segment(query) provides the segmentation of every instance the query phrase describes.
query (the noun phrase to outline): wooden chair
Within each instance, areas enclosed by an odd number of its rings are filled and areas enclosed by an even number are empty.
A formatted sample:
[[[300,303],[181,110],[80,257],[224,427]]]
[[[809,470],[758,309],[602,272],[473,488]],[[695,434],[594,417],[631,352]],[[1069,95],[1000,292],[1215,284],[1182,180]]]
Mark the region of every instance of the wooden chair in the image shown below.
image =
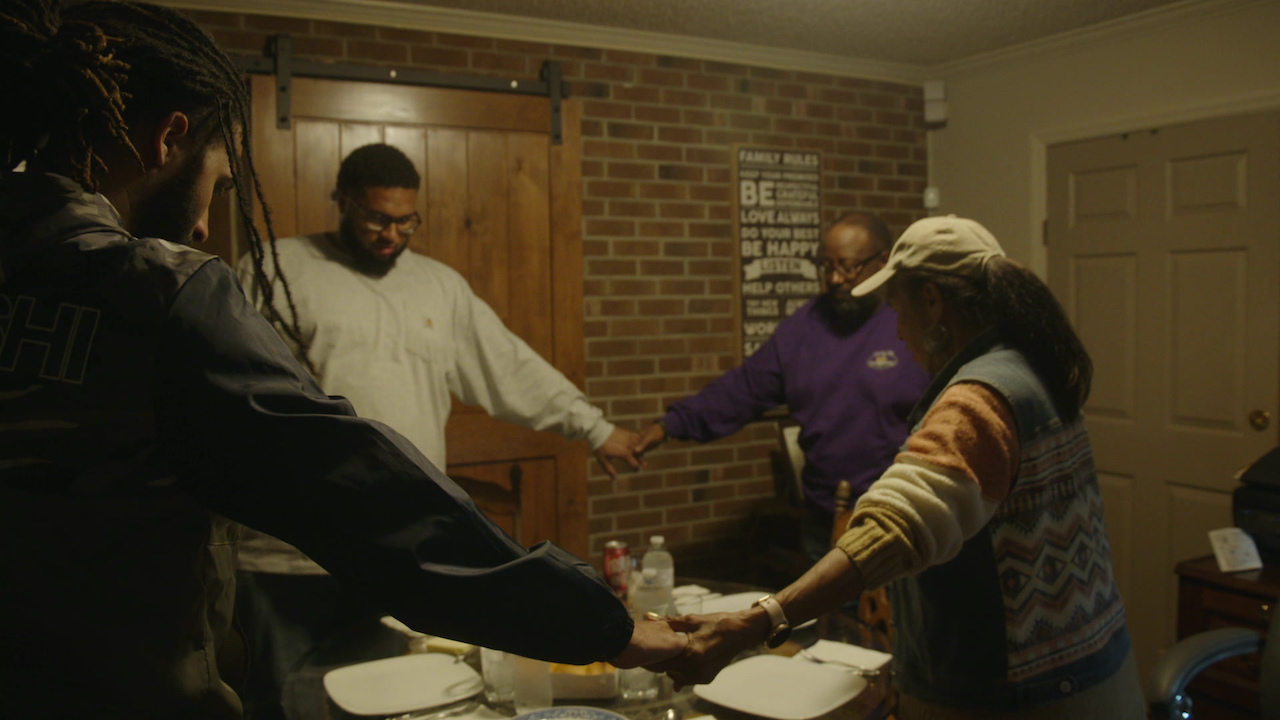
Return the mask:
[[[857,629],[856,633],[862,646],[887,652],[891,651],[893,631],[891,617],[891,611],[885,586],[872,590],[863,592],[859,598],[856,616]],[[833,546],[846,529],[853,512],[851,498],[852,490],[848,480],[840,480],[835,493],[835,512],[831,540]]]

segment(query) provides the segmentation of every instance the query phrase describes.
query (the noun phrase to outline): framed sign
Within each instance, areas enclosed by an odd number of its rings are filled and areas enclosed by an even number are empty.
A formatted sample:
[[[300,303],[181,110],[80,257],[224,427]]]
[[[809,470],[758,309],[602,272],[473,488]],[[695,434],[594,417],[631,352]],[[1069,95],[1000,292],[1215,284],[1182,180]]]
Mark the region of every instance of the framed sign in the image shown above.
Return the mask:
[[[735,145],[733,161],[733,180],[735,188],[735,237],[738,253],[739,281],[736,285],[740,310],[739,346],[742,358],[749,356],[771,336],[778,323],[822,290],[817,261],[821,238],[821,156],[820,152],[745,145]]]

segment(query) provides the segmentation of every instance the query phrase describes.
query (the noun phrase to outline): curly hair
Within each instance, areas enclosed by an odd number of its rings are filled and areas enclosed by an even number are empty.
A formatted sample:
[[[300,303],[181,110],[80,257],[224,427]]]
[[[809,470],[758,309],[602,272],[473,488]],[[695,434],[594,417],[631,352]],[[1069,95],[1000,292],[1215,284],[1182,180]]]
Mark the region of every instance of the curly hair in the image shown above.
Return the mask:
[[[369,144],[358,148],[352,152],[342,161],[337,178],[337,190],[347,193],[367,188],[376,187],[419,189],[421,182],[419,174],[410,159],[400,150],[392,146],[384,144]]]

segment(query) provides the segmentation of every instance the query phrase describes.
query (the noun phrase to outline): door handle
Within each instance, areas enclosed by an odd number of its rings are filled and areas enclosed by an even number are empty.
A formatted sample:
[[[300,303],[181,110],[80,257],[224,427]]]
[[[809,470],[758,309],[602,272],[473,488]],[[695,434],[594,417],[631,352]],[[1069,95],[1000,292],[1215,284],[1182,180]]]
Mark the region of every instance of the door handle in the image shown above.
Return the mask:
[[[1259,432],[1265,430],[1269,427],[1270,421],[1270,413],[1261,409],[1256,409],[1249,413],[1248,419],[1252,428]]]

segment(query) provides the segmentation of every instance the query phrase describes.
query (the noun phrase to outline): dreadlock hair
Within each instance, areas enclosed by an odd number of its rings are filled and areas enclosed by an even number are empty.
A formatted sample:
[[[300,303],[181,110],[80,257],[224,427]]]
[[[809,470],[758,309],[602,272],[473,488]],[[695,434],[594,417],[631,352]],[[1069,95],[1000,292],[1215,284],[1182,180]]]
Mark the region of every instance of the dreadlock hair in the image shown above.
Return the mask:
[[[340,192],[347,193],[373,187],[419,189],[421,182],[419,174],[410,159],[400,150],[392,146],[384,144],[370,144],[358,148],[350,153],[341,163],[337,179],[337,188]]]
[[[253,199],[260,203],[273,260],[277,259],[272,221],[253,162],[250,139],[249,96],[243,76],[207,33],[177,11],[147,3],[95,0],[62,8],[60,0],[0,0],[0,88],[6,97],[22,98],[28,105],[0,115],[0,175],[9,176],[20,163],[67,174],[87,190],[95,192],[100,175],[108,171],[103,152],[116,146],[125,149],[141,166],[145,165],[129,134],[131,128],[144,127],[177,109],[188,115],[210,143],[217,132],[227,152],[241,216],[246,227],[257,280],[264,294],[267,316],[299,347],[303,361],[313,373],[291,292],[278,263],[274,263],[292,318],[287,323],[274,306],[274,288],[264,269],[264,243],[253,217]]]
[[[1075,419],[1089,396],[1092,376],[1091,359],[1060,305],[1046,284],[1026,267],[1006,257],[997,256],[989,259],[980,278],[974,279],[916,269],[898,269],[894,278],[911,298],[918,298],[926,283],[934,283],[950,307],[959,313],[963,321],[973,328],[996,327],[1004,341],[1014,346],[1023,353],[1046,385],[1060,415],[1067,421]]]

